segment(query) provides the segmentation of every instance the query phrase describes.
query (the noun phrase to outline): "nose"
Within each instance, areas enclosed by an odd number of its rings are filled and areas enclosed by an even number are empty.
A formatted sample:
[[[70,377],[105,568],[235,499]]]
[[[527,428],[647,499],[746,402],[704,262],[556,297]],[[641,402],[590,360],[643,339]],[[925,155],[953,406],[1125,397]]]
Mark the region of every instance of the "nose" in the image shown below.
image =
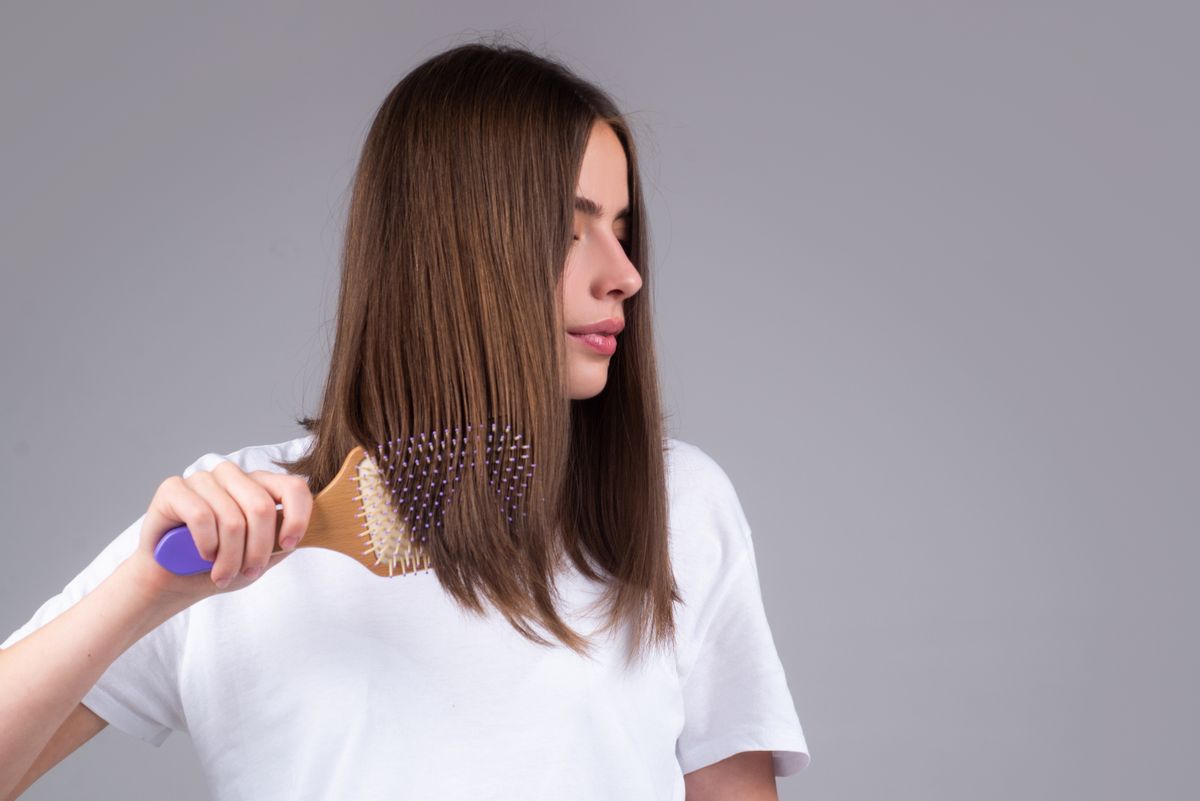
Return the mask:
[[[619,244],[615,246],[617,256],[606,261],[606,269],[602,271],[603,279],[608,285],[604,293],[607,296],[617,291],[622,297],[631,297],[639,291],[643,283],[640,271]]]

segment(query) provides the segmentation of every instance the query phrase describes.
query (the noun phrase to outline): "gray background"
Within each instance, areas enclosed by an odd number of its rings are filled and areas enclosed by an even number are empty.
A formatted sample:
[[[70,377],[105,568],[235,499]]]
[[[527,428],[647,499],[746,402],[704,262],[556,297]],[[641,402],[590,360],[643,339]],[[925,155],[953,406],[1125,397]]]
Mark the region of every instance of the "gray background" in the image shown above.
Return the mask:
[[[644,157],[656,259],[658,331],[672,434],[702,446],[730,473],[754,529],[764,599],[814,759],[808,770],[779,782],[782,799],[1194,799],[1197,624],[1198,373],[1198,54],[1195,4],[849,2],[778,5],[468,3],[430,7],[392,3],[7,3],[0,12],[0,239],[2,243],[0,442],[0,629],[6,637],[145,509],[157,483],[201,455],[299,436],[292,415],[315,408],[327,356],[348,182],[371,116],[391,86],[421,59],[496,29],[569,62],[632,110]],[[207,797],[188,739],[177,733],[158,751],[109,728],[34,787],[28,799]]]

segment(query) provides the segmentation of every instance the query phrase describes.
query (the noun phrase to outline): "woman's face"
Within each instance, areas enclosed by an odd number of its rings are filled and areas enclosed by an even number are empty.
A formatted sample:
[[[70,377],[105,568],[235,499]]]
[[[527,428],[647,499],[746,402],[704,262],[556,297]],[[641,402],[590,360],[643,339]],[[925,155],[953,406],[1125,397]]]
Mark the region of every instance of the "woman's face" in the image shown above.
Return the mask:
[[[620,335],[581,336],[569,333],[596,324],[616,323],[619,327],[624,321],[623,303],[641,288],[643,279],[627,255],[629,228],[624,212],[628,206],[627,163],[620,141],[607,123],[597,122],[592,130],[583,159],[575,201],[573,238],[561,281],[569,398],[576,400],[595,396],[603,390],[614,348],[620,348]]]

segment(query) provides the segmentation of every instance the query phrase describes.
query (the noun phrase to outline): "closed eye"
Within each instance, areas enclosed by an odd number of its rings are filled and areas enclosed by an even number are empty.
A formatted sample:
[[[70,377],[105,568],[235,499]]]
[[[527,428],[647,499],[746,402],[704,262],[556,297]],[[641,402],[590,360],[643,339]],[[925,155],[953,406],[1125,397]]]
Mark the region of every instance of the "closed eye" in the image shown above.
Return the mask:
[[[627,256],[630,254],[632,245],[631,241],[620,237],[618,240]],[[573,241],[579,241],[579,234],[573,234]]]

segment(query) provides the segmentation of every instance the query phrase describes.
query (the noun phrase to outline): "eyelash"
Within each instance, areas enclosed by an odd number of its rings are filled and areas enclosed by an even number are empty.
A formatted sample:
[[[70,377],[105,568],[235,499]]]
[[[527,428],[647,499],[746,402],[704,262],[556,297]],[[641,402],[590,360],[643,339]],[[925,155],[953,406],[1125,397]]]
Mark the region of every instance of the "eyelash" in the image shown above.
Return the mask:
[[[617,239],[621,244],[624,251],[627,255],[630,253],[631,247],[631,241],[624,239]],[[579,241],[579,235],[573,235],[573,241]]]

